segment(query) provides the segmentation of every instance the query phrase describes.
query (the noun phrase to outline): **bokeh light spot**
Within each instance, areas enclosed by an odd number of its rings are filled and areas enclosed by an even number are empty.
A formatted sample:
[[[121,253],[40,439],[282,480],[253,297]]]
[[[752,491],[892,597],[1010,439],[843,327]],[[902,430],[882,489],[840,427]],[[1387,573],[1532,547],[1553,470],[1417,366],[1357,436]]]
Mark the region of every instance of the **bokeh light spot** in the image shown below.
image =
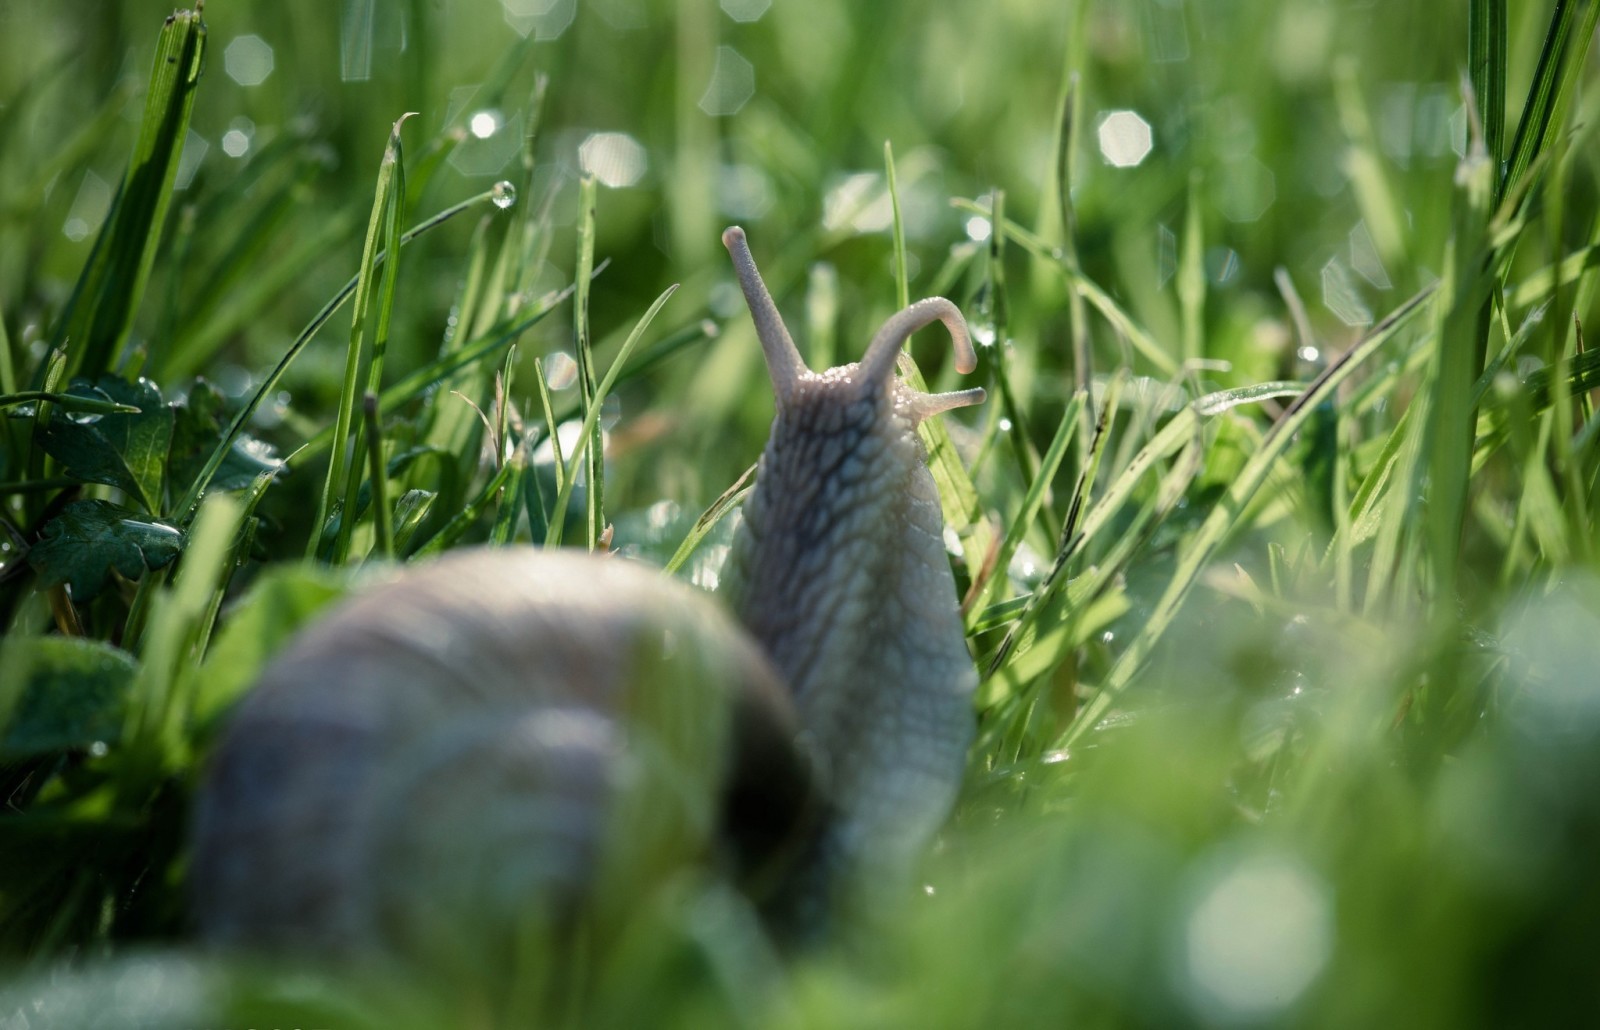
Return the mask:
[[[73,242],[81,241],[99,229],[109,210],[113,195],[112,186],[93,171],[85,171],[84,177],[70,207],[62,229],[64,235]]]
[[[732,20],[742,23],[750,23],[759,20],[771,6],[771,0],[721,0],[720,5],[722,9]]]
[[[1258,221],[1276,200],[1275,176],[1269,168],[1256,158],[1247,154],[1225,162],[1218,191],[1218,206],[1227,219],[1236,223],[1248,223]]]
[[[1101,118],[1097,132],[1099,146],[1103,157],[1110,164],[1116,167],[1133,167],[1141,163],[1154,147],[1150,124],[1132,110],[1119,110],[1106,113]]]
[[[552,40],[562,35],[572,22],[575,14],[575,0],[501,0],[504,20],[514,31],[525,37],[530,35],[537,40]]]
[[[504,120],[500,112],[492,110],[481,110],[472,115],[468,123],[468,129],[473,136],[479,139],[487,139],[492,136],[502,127]]]
[[[714,116],[725,116],[735,114],[754,94],[754,66],[736,50],[728,46],[718,46],[710,80],[697,105],[707,114]]]
[[[1347,269],[1337,257],[1328,259],[1321,271],[1323,304],[1347,325],[1354,327],[1370,325],[1373,320],[1372,312],[1361,297]]]
[[[523,145],[523,120],[520,114],[506,120],[500,111],[486,109],[475,112],[467,119],[467,133],[450,153],[449,162],[457,171],[470,176],[487,176],[501,174],[506,165],[515,158]]]
[[[1289,1007],[1324,969],[1332,953],[1334,934],[1333,908],[1330,890],[1316,874],[1289,856],[1266,853],[1245,854],[1209,871],[1189,912],[1183,932],[1183,963],[1186,990],[1197,1009],[1211,1018],[1228,1021],[1266,1018]]]
[[[643,176],[648,164],[645,148],[629,135],[617,131],[591,134],[579,147],[579,163],[584,171],[594,176],[601,184],[614,188],[634,186]]]
[[[249,87],[259,85],[269,77],[275,66],[274,49],[259,36],[251,34],[235,37],[224,50],[224,67],[227,75],[240,85]]]

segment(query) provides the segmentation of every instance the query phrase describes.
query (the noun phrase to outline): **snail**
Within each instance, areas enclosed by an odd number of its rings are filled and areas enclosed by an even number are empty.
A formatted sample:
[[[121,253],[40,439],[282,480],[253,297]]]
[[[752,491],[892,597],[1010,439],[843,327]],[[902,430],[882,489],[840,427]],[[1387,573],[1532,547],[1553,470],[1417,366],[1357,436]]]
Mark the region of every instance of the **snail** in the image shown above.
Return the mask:
[[[685,862],[725,869],[775,927],[802,934],[827,926],[835,913],[903,880],[953,807],[973,729],[974,666],[966,648],[936,489],[915,430],[919,420],[984,399],[981,388],[934,395],[913,390],[894,375],[902,346],[915,330],[941,320],[953,337],[958,371],[972,372],[976,360],[959,309],[942,297],[918,301],[887,320],[858,363],[815,373],[806,368],[760,276],[740,228],[723,233],[760,340],[776,400],[776,417],[724,569],[721,601],[626,559],[528,547],[469,549],[388,576],[304,630],[267,668],[230,717],[201,780],[194,816],[191,903],[202,938],[229,947],[410,954],[499,947],[527,926],[621,919],[648,884]]]

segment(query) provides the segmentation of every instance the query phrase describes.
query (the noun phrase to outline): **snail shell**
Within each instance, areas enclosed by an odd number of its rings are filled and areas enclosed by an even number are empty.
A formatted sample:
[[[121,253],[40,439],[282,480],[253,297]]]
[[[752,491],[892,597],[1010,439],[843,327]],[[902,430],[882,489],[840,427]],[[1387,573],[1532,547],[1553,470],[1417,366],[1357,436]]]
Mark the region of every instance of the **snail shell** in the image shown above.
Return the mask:
[[[791,706],[765,657],[708,597],[639,565],[569,552],[513,548],[457,552],[360,593],[298,637],[242,702],[215,753],[196,811],[193,904],[206,937],[217,943],[350,953],[383,942],[402,952],[432,947],[450,927],[469,926],[484,941],[505,938],[538,914],[560,923],[605,880],[623,893],[645,885],[617,863],[638,860],[662,867],[698,860],[723,861],[741,878],[758,878],[802,829],[814,804]],[[631,848],[608,865],[607,841],[625,833]]]

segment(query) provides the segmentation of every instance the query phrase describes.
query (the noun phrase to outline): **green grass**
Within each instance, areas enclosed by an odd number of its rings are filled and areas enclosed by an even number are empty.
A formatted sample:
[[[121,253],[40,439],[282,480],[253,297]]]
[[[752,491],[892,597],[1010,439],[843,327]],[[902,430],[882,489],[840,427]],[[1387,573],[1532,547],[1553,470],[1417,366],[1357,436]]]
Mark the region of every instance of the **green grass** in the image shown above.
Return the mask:
[[[483,543],[609,544],[705,583],[772,413],[753,335],[716,238],[741,223],[806,356],[846,362],[906,297],[949,295],[973,324],[988,404],[947,417],[927,435],[982,687],[965,792],[916,898],[883,925],[791,961],[773,955],[738,898],[692,874],[670,881],[609,952],[584,951],[559,978],[532,968],[506,1010],[576,1024],[1557,1026],[1600,1008],[1591,972],[1600,908],[1591,870],[1600,840],[1599,360],[1583,340],[1600,311],[1597,0],[1446,6],[1342,3],[778,4],[744,23],[709,2],[557,4],[525,39],[493,1],[214,4],[200,17],[141,2],[0,7],[0,1018],[79,1026],[124,996],[127,1024],[475,1022],[421,986],[200,962],[184,944],[184,821],[197,773],[220,721],[261,663],[373,561]],[[1154,148],[1133,168],[1102,159],[1104,117],[1125,109],[1150,126]],[[711,115],[713,73],[737,67],[726,46],[753,66],[753,93],[735,112]],[[959,379],[919,346],[935,389]]]

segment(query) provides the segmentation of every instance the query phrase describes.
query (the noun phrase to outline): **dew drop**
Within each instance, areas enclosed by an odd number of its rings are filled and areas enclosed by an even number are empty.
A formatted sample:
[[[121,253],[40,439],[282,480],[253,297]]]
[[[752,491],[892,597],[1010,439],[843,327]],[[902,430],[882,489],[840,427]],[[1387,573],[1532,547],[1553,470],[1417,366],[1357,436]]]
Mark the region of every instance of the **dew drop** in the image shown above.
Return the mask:
[[[517,197],[516,187],[510,182],[503,180],[496,183],[492,190],[492,202],[498,209],[508,209],[515,204]]]

